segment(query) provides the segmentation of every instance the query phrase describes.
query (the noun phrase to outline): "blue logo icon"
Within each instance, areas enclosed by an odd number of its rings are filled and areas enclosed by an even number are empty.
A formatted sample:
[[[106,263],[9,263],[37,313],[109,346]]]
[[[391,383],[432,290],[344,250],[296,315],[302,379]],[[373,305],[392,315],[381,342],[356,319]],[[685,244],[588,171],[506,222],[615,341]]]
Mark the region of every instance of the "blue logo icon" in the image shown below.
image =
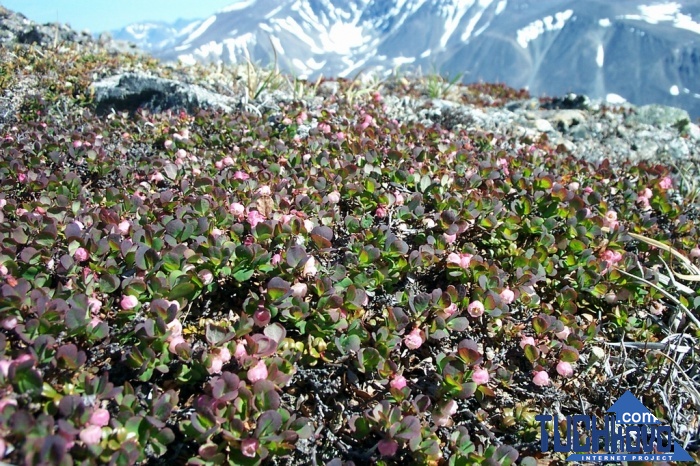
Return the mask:
[[[663,425],[631,392],[626,391],[610,408],[602,421],[602,427],[599,427],[598,420],[595,416],[578,415],[566,416],[566,430],[565,437],[559,430],[559,416],[539,415],[534,418],[541,423],[541,452],[547,452],[550,448],[550,440],[546,427],[547,422],[554,421],[554,431],[551,443],[555,452],[571,452],[566,461],[593,462],[656,461],[695,461],[681,445],[673,440],[671,427]]]

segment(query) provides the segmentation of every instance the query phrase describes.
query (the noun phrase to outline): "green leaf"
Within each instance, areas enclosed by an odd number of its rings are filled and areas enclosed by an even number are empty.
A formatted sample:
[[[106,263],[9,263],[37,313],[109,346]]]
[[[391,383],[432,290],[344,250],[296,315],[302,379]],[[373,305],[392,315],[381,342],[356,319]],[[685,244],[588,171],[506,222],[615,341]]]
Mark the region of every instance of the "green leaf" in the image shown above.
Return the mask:
[[[105,274],[100,277],[99,282],[100,289],[104,294],[109,294],[117,290],[120,286],[120,282],[119,278],[113,275],[109,274]]]
[[[197,290],[196,286],[190,282],[184,282],[177,285],[170,291],[169,296],[169,300],[174,300],[182,298],[192,299]]]
[[[239,282],[244,282],[250,279],[255,272],[255,270],[249,269],[244,269],[234,272],[233,275],[234,279],[238,281]]]

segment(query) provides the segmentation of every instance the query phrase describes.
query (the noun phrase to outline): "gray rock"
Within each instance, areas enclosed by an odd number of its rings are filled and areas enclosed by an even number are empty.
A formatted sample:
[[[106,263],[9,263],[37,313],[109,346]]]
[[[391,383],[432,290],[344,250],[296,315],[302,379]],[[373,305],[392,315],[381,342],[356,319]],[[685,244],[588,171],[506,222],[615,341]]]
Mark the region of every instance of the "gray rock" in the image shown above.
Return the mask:
[[[690,118],[688,112],[682,109],[658,105],[647,105],[636,108],[634,113],[629,116],[627,120],[633,123],[640,124],[646,124],[658,127],[664,127],[673,125],[684,119],[690,122]]]
[[[155,112],[170,109],[184,109],[189,112],[193,112],[199,109],[211,109],[229,112],[238,106],[240,101],[233,98],[212,92],[200,86],[162,78],[139,72],[121,74],[107,78],[92,84],[91,89],[94,93],[94,100],[98,113],[108,112],[112,109],[119,111],[134,111],[141,107]]]
[[[538,131],[547,133],[552,132],[554,131],[554,127],[552,125],[548,120],[540,118],[539,118],[534,121],[534,126]]]

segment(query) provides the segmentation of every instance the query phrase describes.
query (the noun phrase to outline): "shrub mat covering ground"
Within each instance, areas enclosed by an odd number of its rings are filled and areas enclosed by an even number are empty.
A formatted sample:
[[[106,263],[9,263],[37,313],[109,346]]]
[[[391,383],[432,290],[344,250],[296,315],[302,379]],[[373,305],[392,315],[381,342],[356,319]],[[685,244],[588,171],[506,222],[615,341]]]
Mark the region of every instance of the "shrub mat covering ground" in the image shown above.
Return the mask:
[[[630,389],[663,422],[672,426],[675,438],[695,456],[699,445],[698,342],[698,189],[683,162],[606,160],[592,162],[576,156],[539,120],[540,132],[485,129],[459,122],[425,120],[438,105],[483,112],[509,103],[547,113],[562,107],[499,85],[446,85],[440,78],[396,77],[364,84],[348,80],[308,82],[249,67],[170,68],[143,57],[113,54],[96,45],[65,42],[47,46],[6,44],[0,51],[3,109],[0,138],[0,456],[9,464],[508,464],[562,464],[565,455],[539,452],[539,414],[603,414],[621,394]],[[94,82],[125,72],[139,72],[198,86],[240,102],[233,110],[154,109],[155,101],[133,111],[96,111]],[[589,120],[634,116],[634,106],[577,110]],[[690,145],[694,125],[682,121],[663,130]],[[407,116],[406,99],[422,99],[424,109]]]

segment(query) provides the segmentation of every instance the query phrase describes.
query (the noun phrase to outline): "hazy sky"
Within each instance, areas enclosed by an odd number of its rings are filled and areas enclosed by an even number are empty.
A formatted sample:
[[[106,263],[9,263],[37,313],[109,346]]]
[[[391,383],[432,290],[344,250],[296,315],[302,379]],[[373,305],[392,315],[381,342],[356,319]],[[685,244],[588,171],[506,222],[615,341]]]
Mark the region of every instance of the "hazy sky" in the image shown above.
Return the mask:
[[[88,29],[92,32],[98,32],[120,28],[134,22],[153,20],[173,21],[179,18],[193,19],[206,17],[218,10],[240,0],[0,0],[0,5],[23,14],[31,20],[42,23],[47,22],[57,22],[68,23],[75,29],[79,30]]]

